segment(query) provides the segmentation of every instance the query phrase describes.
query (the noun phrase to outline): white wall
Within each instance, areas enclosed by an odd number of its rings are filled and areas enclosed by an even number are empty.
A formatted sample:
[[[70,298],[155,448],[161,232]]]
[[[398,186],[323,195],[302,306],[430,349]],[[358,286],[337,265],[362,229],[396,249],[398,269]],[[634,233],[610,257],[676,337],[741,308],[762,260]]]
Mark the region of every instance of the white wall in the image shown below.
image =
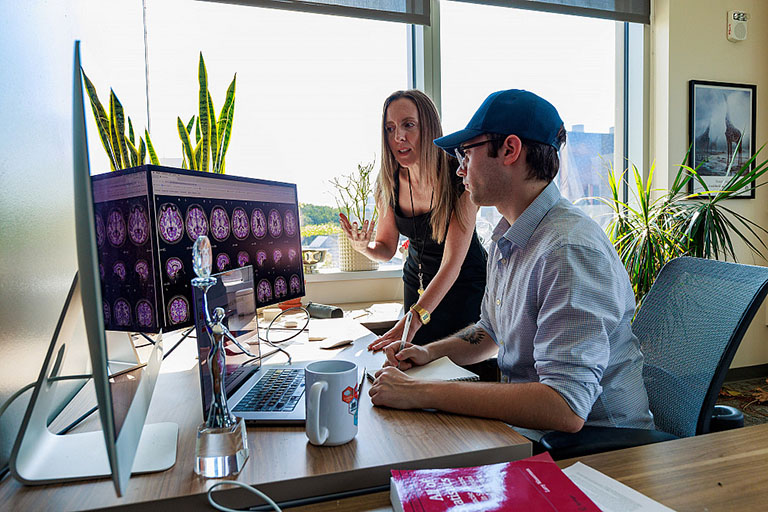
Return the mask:
[[[768,60],[764,51],[768,46],[768,3],[763,0],[655,0],[653,4],[651,35],[650,81],[651,87],[651,122],[650,159],[657,162],[656,186],[663,187],[670,183],[689,145],[688,128],[688,81],[693,79],[757,85],[756,148],[768,141],[768,111],[765,107],[768,90]],[[765,305],[749,328],[731,367],[751,366],[768,363],[768,331]],[[767,188],[758,188],[755,200],[730,200],[728,207],[768,228]],[[742,10],[751,14],[747,41],[735,43],[726,40],[726,14],[728,10]],[[766,261],[754,257],[745,247],[738,247],[738,262],[751,264],[766,265]],[[768,158],[768,150],[763,157]]]
[[[117,2],[60,1],[31,0],[22,2],[0,1],[0,67],[2,74],[0,99],[0,327],[0,404],[21,387],[37,379],[43,359],[76,269],[72,181],[72,116],[73,50],[76,37],[83,42],[83,66],[97,68],[100,81],[138,67],[143,69],[143,52],[141,34],[141,1]],[[28,399],[29,392],[0,419],[0,465],[5,463]],[[127,45],[121,35],[130,26],[139,27],[134,46]],[[140,120],[144,118],[140,105],[134,108]],[[108,93],[108,84],[101,84],[99,91]],[[94,17],[100,20],[98,24],[89,22]],[[120,50],[121,58],[112,57]],[[100,145],[90,151],[100,151]]]

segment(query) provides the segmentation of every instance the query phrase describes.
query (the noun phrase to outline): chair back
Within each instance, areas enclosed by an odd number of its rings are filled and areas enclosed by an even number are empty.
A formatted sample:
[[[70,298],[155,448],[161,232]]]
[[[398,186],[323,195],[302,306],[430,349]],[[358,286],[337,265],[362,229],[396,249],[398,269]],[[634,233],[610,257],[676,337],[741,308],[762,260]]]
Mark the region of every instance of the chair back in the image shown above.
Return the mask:
[[[682,437],[707,433],[717,397],[727,371],[744,334],[768,292],[768,268],[689,257],[680,257],[669,262],[663,267],[639,309],[632,328],[639,341],[644,357],[643,376],[657,429]]]

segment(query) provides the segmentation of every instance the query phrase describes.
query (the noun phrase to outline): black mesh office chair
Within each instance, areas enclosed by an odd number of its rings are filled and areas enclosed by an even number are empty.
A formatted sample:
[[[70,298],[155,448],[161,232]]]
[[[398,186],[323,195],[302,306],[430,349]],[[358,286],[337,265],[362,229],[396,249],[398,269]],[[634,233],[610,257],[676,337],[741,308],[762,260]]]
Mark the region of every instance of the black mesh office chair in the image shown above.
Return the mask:
[[[600,427],[585,427],[577,433],[550,432],[540,442],[556,460],[712,432],[711,424],[717,398],[727,371],[744,334],[768,292],[768,268],[688,257],[681,257],[668,262],[661,270],[638,312],[632,328],[639,340],[644,357],[643,375],[657,431],[635,429]],[[718,414],[722,415],[723,409],[718,406]]]

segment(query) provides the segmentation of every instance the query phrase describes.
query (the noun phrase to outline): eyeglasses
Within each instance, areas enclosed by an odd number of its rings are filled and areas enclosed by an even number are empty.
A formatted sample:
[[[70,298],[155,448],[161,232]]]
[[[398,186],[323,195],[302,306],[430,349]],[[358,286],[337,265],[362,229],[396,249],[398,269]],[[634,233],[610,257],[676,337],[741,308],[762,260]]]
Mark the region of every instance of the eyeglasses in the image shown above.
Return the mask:
[[[456,157],[459,162],[459,167],[464,167],[466,156],[466,150],[472,148],[480,146],[499,139],[491,138],[476,143],[468,144],[457,146],[454,150]]]

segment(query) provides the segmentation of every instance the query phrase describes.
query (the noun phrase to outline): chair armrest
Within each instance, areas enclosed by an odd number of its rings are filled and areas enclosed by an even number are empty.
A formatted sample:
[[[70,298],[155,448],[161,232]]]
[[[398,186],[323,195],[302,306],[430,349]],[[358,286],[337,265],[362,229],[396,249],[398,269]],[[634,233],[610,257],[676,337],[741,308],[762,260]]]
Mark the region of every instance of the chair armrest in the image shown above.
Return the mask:
[[[628,428],[600,427],[584,426],[578,433],[569,433],[557,431],[549,432],[541,438],[540,444],[549,452],[553,459],[558,460],[589,455],[591,454],[671,440],[679,438],[664,431]]]

